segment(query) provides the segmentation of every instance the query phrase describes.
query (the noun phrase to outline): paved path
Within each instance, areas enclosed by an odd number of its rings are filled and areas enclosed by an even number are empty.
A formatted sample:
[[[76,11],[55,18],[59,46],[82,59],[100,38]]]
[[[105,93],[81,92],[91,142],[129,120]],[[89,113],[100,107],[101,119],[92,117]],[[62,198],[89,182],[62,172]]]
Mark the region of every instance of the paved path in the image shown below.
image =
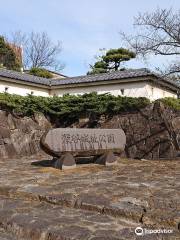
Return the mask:
[[[57,170],[50,167],[31,166],[32,159],[15,159],[13,160],[0,160],[0,240],[23,239],[36,240],[89,240],[152,239],[180,239],[180,161],[155,161],[119,160],[117,165],[106,167],[92,164],[88,165],[79,165],[76,169],[63,171]],[[173,234],[165,234],[161,235],[151,234],[139,237],[135,235],[134,231],[137,226],[148,229],[169,229],[173,231]]]

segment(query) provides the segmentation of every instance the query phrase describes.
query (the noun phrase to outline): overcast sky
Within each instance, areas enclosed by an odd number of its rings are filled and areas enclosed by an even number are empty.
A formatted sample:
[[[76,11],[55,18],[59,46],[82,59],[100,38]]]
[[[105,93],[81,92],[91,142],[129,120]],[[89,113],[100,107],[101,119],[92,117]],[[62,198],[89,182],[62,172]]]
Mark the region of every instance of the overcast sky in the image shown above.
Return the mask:
[[[129,33],[133,33],[133,17],[137,15],[139,12],[152,11],[158,7],[163,8],[167,8],[180,9],[180,0],[149,0],[151,1],[142,0],[61,0],[0,0],[0,34],[7,34],[13,31],[20,30],[24,32],[28,32],[32,30],[37,31],[46,31],[53,41],[61,40],[63,45],[63,51],[61,55],[61,60],[64,62],[66,66],[62,73],[72,76],[86,74],[89,68],[88,64],[94,62],[94,57],[98,52],[98,48],[111,48],[122,47],[122,43],[120,39],[119,30]],[[161,58],[156,59],[152,58],[147,65],[139,60],[133,60],[128,63],[126,67],[132,67],[136,68],[141,67],[147,67],[152,69],[156,66],[164,64]]]

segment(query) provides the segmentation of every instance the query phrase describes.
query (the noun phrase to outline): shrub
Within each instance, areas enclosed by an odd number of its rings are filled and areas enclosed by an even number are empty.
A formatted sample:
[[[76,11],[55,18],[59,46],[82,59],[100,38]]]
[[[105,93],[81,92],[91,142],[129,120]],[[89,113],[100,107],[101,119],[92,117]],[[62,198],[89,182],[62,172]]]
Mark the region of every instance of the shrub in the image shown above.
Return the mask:
[[[52,78],[53,76],[48,70],[41,68],[37,68],[35,67],[30,69],[29,74],[40,77],[47,78]]]
[[[162,102],[166,105],[176,110],[180,110],[180,99],[177,99],[168,97],[168,98],[161,99]]]
[[[40,112],[46,115],[60,116],[63,119],[73,119],[75,120],[79,118],[79,116],[88,116],[92,114],[101,115],[101,114],[112,115],[127,111],[133,111],[146,106],[151,102],[145,98],[138,98],[122,97],[120,96],[116,97],[109,94],[104,94],[98,95],[97,93],[93,93],[75,96],[76,95],[69,95],[67,94],[62,97],[56,97],[58,96],[50,97],[45,97],[30,95],[24,97],[16,95],[11,95],[7,93],[0,93],[0,104],[1,108],[5,108],[20,114],[27,116],[33,116],[33,113]]]

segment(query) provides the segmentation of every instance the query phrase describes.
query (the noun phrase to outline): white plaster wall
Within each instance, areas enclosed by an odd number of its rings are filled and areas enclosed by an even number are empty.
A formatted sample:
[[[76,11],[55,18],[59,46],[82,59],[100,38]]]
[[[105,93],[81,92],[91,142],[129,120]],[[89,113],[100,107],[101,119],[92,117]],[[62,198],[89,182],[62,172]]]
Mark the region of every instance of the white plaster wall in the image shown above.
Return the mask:
[[[22,96],[26,96],[27,94],[31,94],[33,91],[33,95],[37,96],[41,96],[48,97],[49,95],[49,91],[50,90],[41,88],[34,86],[22,85],[18,83],[13,83],[7,82],[0,80],[0,92],[5,92],[5,88],[8,88],[7,93],[13,94],[17,94]]]
[[[146,82],[132,82],[130,83],[117,84],[101,85],[97,86],[75,87],[68,87],[61,89],[57,89],[51,90],[51,95],[64,96],[62,95],[67,93],[71,94],[75,94],[75,95],[93,92],[97,92],[99,94],[107,93],[108,92],[112,94],[113,95],[118,96],[118,95],[130,97],[146,97],[150,99],[152,101],[161,98],[168,97],[172,97],[176,98],[177,96],[176,94],[172,92],[162,88],[153,86]],[[121,89],[124,89],[124,95],[122,95]]]
[[[177,98],[177,94],[176,94],[169,90],[165,89],[155,86],[149,84],[148,83],[146,87],[148,94],[147,98],[148,96],[148,98],[153,101],[154,100],[161,98],[170,97]]]
[[[161,87],[154,86],[146,82],[133,82],[135,83],[130,82],[132,83],[114,84],[104,85],[92,86],[72,87],[68,86],[65,88],[53,89],[50,94],[51,96],[55,95],[60,96],[62,96],[67,93],[77,95],[77,94],[81,94],[93,92],[97,92],[99,94],[107,93],[108,92],[115,96],[122,95],[121,89],[124,89],[124,95],[122,96],[137,97],[146,97],[150,99],[152,101],[158,99],[158,98],[171,97],[177,98],[177,95],[174,93],[165,89],[159,88]],[[0,80],[0,92],[5,92],[5,88],[7,87],[8,88],[7,92],[11,94],[16,94],[24,96],[33,92],[33,95],[37,96],[41,96],[48,97],[49,95],[49,90],[44,88],[33,86],[24,85],[17,83],[6,82],[2,80]]]
[[[107,93],[108,92],[115,96],[122,95],[121,90],[122,89],[124,89],[124,96],[139,97],[146,97],[148,93],[147,94],[146,83],[144,82],[139,82],[137,83],[133,83],[127,84],[129,83],[119,84],[112,84],[104,85],[80,87],[69,87],[61,89],[55,89],[51,90],[51,95],[55,95],[60,96],[67,93],[72,94],[78,95],[76,94],[81,94],[93,92],[97,92],[99,94]]]

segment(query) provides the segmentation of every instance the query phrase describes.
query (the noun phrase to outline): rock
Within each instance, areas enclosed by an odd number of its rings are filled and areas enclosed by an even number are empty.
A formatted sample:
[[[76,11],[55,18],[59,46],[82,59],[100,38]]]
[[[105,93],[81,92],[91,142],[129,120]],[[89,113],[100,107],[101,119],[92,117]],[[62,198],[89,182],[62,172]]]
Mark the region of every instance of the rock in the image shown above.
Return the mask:
[[[100,128],[113,128],[119,125],[124,131],[126,135],[127,141],[125,152],[126,157],[134,159],[156,159],[167,158],[172,159],[176,157],[180,151],[180,112],[171,109],[160,104],[154,103],[141,110],[137,112],[128,112],[125,114],[121,114],[114,116],[110,119],[100,123]]]
[[[45,130],[52,128],[51,127],[51,123],[47,120],[43,114],[39,113],[35,113],[34,117],[35,121],[39,126]]]
[[[63,170],[68,169],[72,169],[76,167],[76,165],[75,158],[69,153],[67,153],[63,155],[55,161],[54,166],[55,168]]]
[[[51,129],[44,134],[41,139],[41,143],[42,149],[46,151],[50,155],[55,156],[59,156],[68,152],[75,155],[84,156],[97,155],[101,155],[108,152],[108,151],[112,151],[116,153],[120,153],[124,150],[126,142],[126,137],[124,131],[121,129],[95,129],[85,128],[81,129],[73,128],[54,128],[56,129]]]
[[[98,164],[109,166],[107,165],[113,165],[117,163],[117,159],[115,155],[114,155],[112,151],[108,151],[108,152],[104,154],[97,159],[95,163]]]
[[[4,127],[0,127],[0,138],[4,138],[2,139],[6,138],[10,138],[10,130],[8,128]]]
[[[13,130],[16,129],[15,120],[14,122],[14,117],[10,114],[8,114],[8,120],[7,118],[9,128],[11,129],[9,130]]]
[[[7,112],[5,111],[0,110],[0,127],[7,127],[8,126],[7,117]]]
[[[39,145],[41,135],[43,134],[46,129],[51,127],[51,123],[47,121],[43,115],[39,116],[39,118],[36,115],[36,121],[29,117],[16,117],[10,113],[0,110],[0,158],[13,158],[25,156],[29,156],[41,152],[40,147],[40,143]]]

